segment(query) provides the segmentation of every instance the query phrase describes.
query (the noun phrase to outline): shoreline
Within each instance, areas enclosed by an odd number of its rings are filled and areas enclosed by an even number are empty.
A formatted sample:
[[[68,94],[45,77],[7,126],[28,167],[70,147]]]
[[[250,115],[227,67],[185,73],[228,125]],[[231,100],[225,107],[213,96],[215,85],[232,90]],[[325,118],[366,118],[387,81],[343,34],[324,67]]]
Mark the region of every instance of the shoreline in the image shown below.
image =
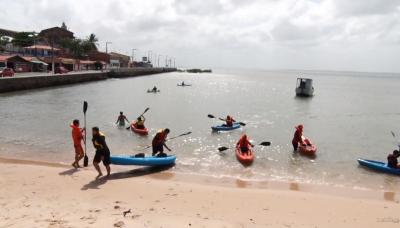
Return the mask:
[[[386,201],[347,198],[296,191],[285,191],[266,189],[236,188],[176,181],[173,176],[166,176],[162,173],[151,174],[135,172],[112,173],[109,178],[94,179],[96,174],[92,167],[78,170],[71,168],[3,163],[0,167],[1,176],[0,203],[0,226],[13,227],[239,227],[367,227],[398,227],[400,220],[398,213],[400,204]]]
[[[286,181],[264,180],[260,181],[254,180],[247,180],[239,178],[229,177],[216,177],[203,174],[184,173],[173,170],[175,167],[157,167],[153,168],[149,167],[131,166],[121,166],[111,165],[112,174],[116,174],[130,176],[142,176],[146,178],[164,180],[169,180],[177,182],[229,188],[248,189],[270,190],[275,191],[284,191],[308,193],[314,193],[323,195],[347,198],[365,199],[391,202],[396,203],[400,203],[400,191],[392,191],[379,189],[361,188],[354,188],[339,186],[331,184],[321,185],[315,184]],[[0,157],[0,164],[9,164],[50,167],[55,168],[64,168],[71,169],[70,165],[64,163],[47,161],[29,160],[14,158],[10,158]],[[89,163],[89,167],[80,168],[86,171],[90,170],[94,171],[93,165]]]

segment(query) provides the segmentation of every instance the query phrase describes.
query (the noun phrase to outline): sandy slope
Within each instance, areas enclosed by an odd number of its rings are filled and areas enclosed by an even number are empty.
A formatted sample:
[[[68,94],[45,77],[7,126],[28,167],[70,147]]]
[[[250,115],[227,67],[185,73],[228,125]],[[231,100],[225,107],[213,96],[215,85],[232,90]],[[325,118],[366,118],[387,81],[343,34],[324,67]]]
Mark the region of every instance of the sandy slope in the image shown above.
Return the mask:
[[[391,202],[354,199],[300,192],[231,188],[197,184],[168,180],[169,176],[161,174],[146,174],[140,171],[134,171],[122,173],[115,173],[108,179],[94,180],[95,172],[90,168],[76,171],[67,167],[55,167],[0,163],[0,227],[336,227],[400,227],[400,206],[398,202]],[[124,217],[122,212],[130,210]]]

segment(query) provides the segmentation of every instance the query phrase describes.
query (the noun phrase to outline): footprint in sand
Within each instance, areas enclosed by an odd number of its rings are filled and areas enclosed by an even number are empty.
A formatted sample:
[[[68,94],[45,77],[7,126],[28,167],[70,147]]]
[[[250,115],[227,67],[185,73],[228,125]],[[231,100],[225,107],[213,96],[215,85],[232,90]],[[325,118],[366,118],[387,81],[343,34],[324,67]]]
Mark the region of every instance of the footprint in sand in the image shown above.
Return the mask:
[[[125,226],[125,223],[123,221],[119,221],[113,225],[115,226],[113,227],[121,227]]]

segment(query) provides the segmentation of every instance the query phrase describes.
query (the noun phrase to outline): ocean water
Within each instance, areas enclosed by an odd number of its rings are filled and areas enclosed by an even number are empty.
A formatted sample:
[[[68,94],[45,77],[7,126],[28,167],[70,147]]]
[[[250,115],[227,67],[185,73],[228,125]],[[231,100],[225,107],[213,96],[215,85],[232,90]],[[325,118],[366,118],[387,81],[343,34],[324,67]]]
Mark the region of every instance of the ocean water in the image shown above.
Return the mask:
[[[397,140],[392,137],[391,130],[399,134],[400,106],[398,100],[400,96],[400,75],[395,74],[317,71],[294,71],[218,70],[211,74],[170,73],[144,77],[111,80],[68,86],[4,94],[0,94],[0,156],[70,163],[74,155],[69,124],[76,117],[83,122],[82,101],[87,100],[89,104],[87,119],[88,127],[98,126],[107,138],[112,154],[134,154],[151,142],[151,137],[158,129],[167,127],[171,129],[170,137],[192,130],[192,135],[167,142],[179,159],[173,171],[221,177],[230,177],[258,181],[268,180],[307,183],[355,188],[368,188],[390,190],[399,190],[400,178],[367,170],[358,166],[356,159],[361,157],[370,159],[385,160],[388,153],[397,148]],[[255,142],[272,141],[271,147],[255,147],[256,160],[251,167],[245,168],[237,162],[232,149],[221,153],[216,149],[220,146],[232,146],[244,132]],[[150,137],[142,137],[114,125],[119,111],[123,111],[130,120],[136,118],[146,107],[150,107],[146,124],[151,130]],[[317,158],[305,157],[293,152],[291,144],[295,125],[302,123],[305,127],[304,134],[318,146]],[[227,133],[213,133],[209,127],[222,122],[207,118],[207,114],[223,117],[231,113],[234,118],[247,124],[245,128]],[[294,92],[297,76],[314,78],[315,96],[311,98],[297,98]],[[145,91],[155,85],[162,91],[157,94],[149,94]],[[183,80],[193,87],[179,87],[175,85]],[[88,143],[89,156],[93,156],[94,148]]]

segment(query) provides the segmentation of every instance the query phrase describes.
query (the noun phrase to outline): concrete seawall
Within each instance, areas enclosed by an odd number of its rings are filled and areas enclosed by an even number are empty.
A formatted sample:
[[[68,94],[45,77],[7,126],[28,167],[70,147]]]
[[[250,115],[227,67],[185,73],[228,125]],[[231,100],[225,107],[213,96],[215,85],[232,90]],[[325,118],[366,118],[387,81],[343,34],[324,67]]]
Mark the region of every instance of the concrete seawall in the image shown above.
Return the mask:
[[[172,72],[176,71],[176,68],[120,68],[118,69],[114,69],[109,71],[108,76],[111,78],[117,78],[134,77],[161,73]]]
[[[108,72],[95,72],[87,73],[89,72],[76,73],[57,75],[42,75],[36,76],[22,77],[0,78],[0,93],[11,92],[16,91],[58,86],[72,84],[94,81],[105,80],[109,78],[121,78],[132,77],[176,71],[176,69],[172,68],[128,68],[124,69],[118,69],[112,70]]]

